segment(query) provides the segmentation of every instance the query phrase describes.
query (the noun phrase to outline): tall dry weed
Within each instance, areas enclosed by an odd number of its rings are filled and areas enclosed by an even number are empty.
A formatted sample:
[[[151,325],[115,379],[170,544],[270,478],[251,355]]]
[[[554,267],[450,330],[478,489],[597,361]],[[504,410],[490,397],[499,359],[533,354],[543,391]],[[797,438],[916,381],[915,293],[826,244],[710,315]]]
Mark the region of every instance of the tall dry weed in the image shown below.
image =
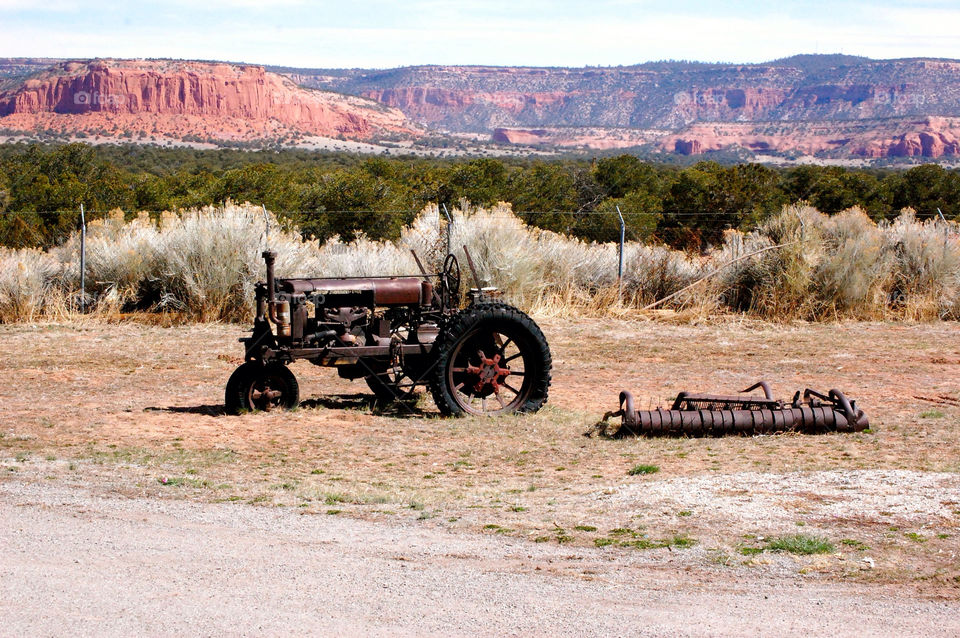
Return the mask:
[[[913,210],[906,210],[886,228],[886,248],[891,254],[893,262],[891,288],[888,302],[895,308],[902,310],[905,317],[916,320],[921,320],[939,317],[957,319],[960,306],[960,234],[956,225],[937,220],[917,221]]]
[[[18,250],[0,249],[0,322],[7,323],[15,321],[32,321],[45,312],[53,310],[47,305],[61,269],[59,262],[50,254],[37,249],[22,249]]]
[[[263,278],[262,252],[267,246],[277,253],[277,276],[356,276],[418,273],[412,249],[432,272],[440,267],[446,252],[447,234],[462,266],[465,285],[475,286],[462,246],[468,246],[482,286],[497,286],[508,300],[524,308],[553,313],[625,314],[686,288],[666,305],[688,317],[735,310],[774,319],[809,319],[899,317],[910,319],[960,319],[960,237],[956,223],[918,222],[908,211],[892,223],[876,225],[857,208],[829,217],[806,205],[791,206],[750,232],[727,231],[723,243],[704,256],[632,242],[625,245],[623,280],[617,280],[618,246],[588,242],[527,226],[504,204],[485,210],[464,205],[450,212],[452,223],[434,206],[427,207],[396,241],[374,241],[362,236],[349,243],[335,237],[323,244],[302,239],[295,229],[285,229],[257,206],[228,204],[179,214],[165,213],[156,221],[144,215],[125,222],[121,213],[89,226],[86,274],[88,305],[100,311],[173,310],[195,320],[242,320],[250,317],[254,283]],[[28,320],[70,312],[79,298],[78,237],[48,252],[0,250],[0,321]]]
[[[885,307],[885,291],[889,283],[893,261],[891,253],[886,250],[882,230],[860,208],[853,208],[827,218],[820,227],[823,245],[823,251],[813,268],[811,290],[816,301],[816,313],[818,317],[847,316],[866,318],[880,315]]]

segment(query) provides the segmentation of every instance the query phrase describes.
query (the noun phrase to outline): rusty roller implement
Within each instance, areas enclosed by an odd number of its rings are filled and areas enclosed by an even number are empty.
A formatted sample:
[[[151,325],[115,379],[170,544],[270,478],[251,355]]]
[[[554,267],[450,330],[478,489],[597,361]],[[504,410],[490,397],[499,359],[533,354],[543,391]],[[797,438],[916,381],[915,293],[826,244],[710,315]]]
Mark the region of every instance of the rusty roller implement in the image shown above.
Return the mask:
[[[631,392],[620,392],[620,411],[604,414],[605,423],[610,417],[620,416],[622,420],[619,433],[647,436],[719,436],[735,434],[749,435],[785,432],[818,433],[863,431],[870,426],[865,414],[839,390],[832,389],[825,395],[810,389],[796,393],[789,404],[773,399],[770,387],[766,382],[760,382],[741,392],[747,393],[759,388],[763,389],[764,396],[737,395],[733,396],[680,393],[670,409],[636,410]]]

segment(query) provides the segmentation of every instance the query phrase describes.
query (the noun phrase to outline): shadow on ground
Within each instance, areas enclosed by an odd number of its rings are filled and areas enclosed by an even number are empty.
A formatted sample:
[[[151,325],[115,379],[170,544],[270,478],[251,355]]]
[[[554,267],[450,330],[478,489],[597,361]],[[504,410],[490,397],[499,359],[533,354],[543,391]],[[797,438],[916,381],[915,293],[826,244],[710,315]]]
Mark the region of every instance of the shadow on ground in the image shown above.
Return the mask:
[[[298,409],[305,410],[321,408],[335,410],[359,410],[366,411],[379,416],[389,416],[397,418],[418,418],[434,416],[439,416],[435,413],[425,411],[416,405],[415,401],[400,401],[388,402],[382,401],[369,394],[345,394],[316,397],[311,397],[300,402]],[[188,414],[198,414],[216,417],[228,416],[224,405],[220,404],[214,405],[205,404],[190,406],[152,406],[144,408],[145,412],[162,412]]]

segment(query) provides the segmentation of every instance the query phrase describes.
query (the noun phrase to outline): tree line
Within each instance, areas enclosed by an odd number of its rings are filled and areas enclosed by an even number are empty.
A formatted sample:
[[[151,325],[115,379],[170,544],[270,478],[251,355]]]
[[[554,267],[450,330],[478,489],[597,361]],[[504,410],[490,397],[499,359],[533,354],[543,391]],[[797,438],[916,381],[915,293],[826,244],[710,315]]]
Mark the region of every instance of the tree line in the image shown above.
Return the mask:
[[[686,167],[642,161],[631,154],[589,159],[461,159],[390,158],[298,150],[246,151],[133,146],[44,145],[19,143],[0,146],[0,243],[10,246],[48,246],[64,239],[76,226],[81,203],[94,219],[117,207],[127,212],[175,210],[231,201],[259,203],[300,227],[306,235],[324,240],[333,235],[350,238],[361,232],[375,239],[394,238],[429,202],[454,206],[465,200],[483,207],[505,200],[532,225],[596,241],[614,241],[619,235],[618,206],[625,218],[630,239],[665,242],[675,247],[696,248],[717,242],[727,228],[748,229],[788,204],[804,200],[825,213],[834,213],[858,204],[875,220],[892,218],[904,207],[913,207],[922,218],[941,213],[948,219],[960,219],[960,172],[929,163],[904,170],[805,166],[778,168],[749,163],[726,165],[707,160]]]

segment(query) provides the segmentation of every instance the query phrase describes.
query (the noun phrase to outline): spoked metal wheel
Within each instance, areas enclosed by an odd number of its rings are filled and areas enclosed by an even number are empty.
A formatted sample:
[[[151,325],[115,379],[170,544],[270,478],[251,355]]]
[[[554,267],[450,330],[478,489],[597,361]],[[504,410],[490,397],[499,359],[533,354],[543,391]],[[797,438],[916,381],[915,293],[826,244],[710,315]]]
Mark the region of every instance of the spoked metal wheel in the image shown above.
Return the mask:
[[[386,371],[365,377],[365,381],[378,400],[388,402],[410,400],[416,393],[416,381],[407,375],[400,364],[396,364]]]
[[[225,404],[228,413],[235,414],[245,411],[269,411],[277,409],[291,409],[299,403],[299,386],[293,373],[284,365],[275,363],[265,365],[254,361],[249,361],[238,367],[228,382],[225,393]]]
[[[460,304],[461,273],[458,260],[455,255],[451,253],[445,259],[441,276],[441,290],[444,297],[442,305],[446,308],[457,308]]]
[[[476,414],[487,414],[497,412],[512,412],[525,403],[531,392],[531,384],[525,381],[525,365],[523,353],[511,336],[497,330],[490,332],[483,331],[472,338],[462,341],[451,354],[452,364],[448,369],[448,384],[454,391],[454,399],[465,412]]]
[[[538,410],[546,401],[550,381],[551,361],[548,345],[540,329],[527,315],[505,304],[482,304],[465,309],[453,319],[440,340],[437,367],[431,386],[435,401],[444,414],[468,414],[489,415],[516,412],[530,412]]]

